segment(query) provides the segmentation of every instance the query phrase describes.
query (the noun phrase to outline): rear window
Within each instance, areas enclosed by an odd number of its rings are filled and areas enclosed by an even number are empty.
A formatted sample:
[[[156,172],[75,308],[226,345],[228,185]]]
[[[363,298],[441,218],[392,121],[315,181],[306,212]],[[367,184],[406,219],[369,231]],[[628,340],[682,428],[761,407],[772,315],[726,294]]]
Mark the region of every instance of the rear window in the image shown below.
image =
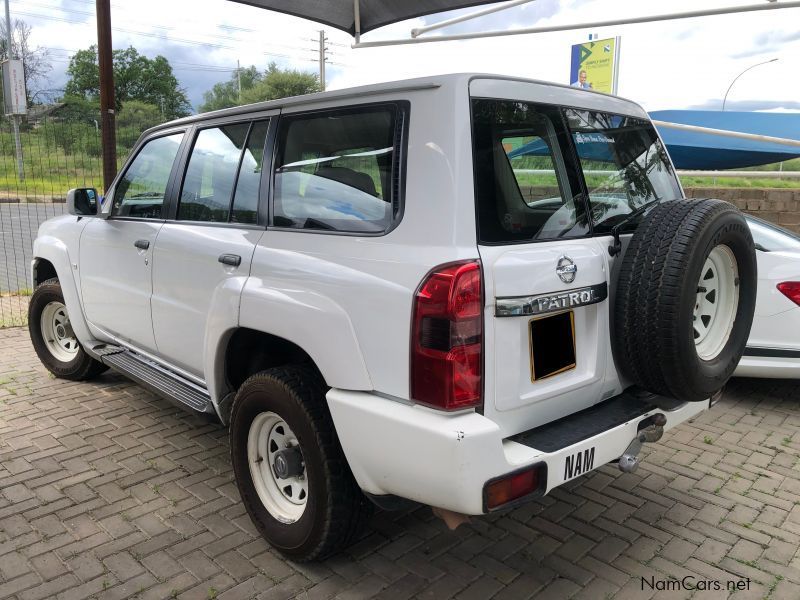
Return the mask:
[[[535,106],[529,103],[476,99],[473,103],[473,127],[475,178],[480,240],[489,243],[551,239],[586,235],[589,230],[584,204],[579,194],[581,188],[574,169],[568,167],[563,154],[568,134],[558,109]]]
[[[629,214],[647,202],[680,198],[681,190],[665,149],[652,125],[643,119],[595,111],[586,111],[510,100],[474,99],[472,105],[475,182],[479,240],[483,243],[506,243],[550,240],[591,235],[605,235]],[[636,228],[637,218],[626,225],[626,231]]]

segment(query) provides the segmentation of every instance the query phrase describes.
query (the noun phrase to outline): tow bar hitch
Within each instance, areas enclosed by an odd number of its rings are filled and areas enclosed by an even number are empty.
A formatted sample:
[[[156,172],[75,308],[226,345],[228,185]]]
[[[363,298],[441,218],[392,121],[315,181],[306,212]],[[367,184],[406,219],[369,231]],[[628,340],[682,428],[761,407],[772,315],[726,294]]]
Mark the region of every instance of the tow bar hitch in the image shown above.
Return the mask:
[[[645,425],[638,433],[636,438],[631,442],[619,460],[618,466],[621,471],[627,473],[633,473],[638,467],[640,462],[638,455],[641,450],[643,444],[647,442],[656,442],[660,440],[664,432],[663,428],[666,423],[666,416],[660,412],[644,420],[640,425]]]

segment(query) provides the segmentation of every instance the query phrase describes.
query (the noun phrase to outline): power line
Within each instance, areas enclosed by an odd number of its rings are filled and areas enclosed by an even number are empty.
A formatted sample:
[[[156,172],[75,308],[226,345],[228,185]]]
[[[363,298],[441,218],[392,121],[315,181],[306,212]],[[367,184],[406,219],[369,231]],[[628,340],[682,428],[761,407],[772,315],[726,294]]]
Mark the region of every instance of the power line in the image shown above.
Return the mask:
[[[166,36],[162,34],[158,34],[118,27],[113,27],[113,31],[115,31],[157,39],[167,42],[192,45],[208,48],[239,50],[239,47],[215,43],[209,43],[196,40]],[[62,22],[83,24],[85,22],[66,18],[27,12],[25,11],[16,11],[16,13],[43,19]],[[274,52],[263,51],[259,53],[268,56],[311,62],[316,62],[315,59]]]
[[[61,6],[56,6],[32,2],[26,0],[24,7],[34,7],[60,11],[66,13],[91,17],[95,17],[94,11],[82,11],[74,9],[68,9]],[[168,32],[172,32],[179,31],[179,29],[171,26],[157,25],[140,21],[134,19],[133,22],[138,25],[142,25],[152,29],[156,29]],[[293,50],[304,50],[304,48],[294,45],[278,42],[268,41],[262,40],[261,43],[268,46],[278,47]],[[205,37],[228,41],[246,42],[244,40],[226,35],[207,33]],[[22,11],[15,11],[16,13],[43,19],[57,19],[58,17]],[[238,30],[244,32],[258,33],[258,30],[231,26],[218,26]],[[136,30],[121,28],[114,26],[114,30],[129,32],[135,32],[144,33]],[[84,21],[77,21],[71,20],[67,22],[84,23]],[[66,19],[66,17],[60,17],[61,20]],[[91,1],[86,4],[94,4]]]

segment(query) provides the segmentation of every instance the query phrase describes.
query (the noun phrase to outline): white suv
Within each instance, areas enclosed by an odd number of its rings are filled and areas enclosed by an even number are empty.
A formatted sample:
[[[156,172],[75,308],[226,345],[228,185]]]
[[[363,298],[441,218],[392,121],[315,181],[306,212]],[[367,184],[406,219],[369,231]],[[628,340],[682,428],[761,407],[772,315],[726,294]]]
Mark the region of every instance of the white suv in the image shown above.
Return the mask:
[[[732,205],[714,200],[685,201],[672,164],[646,113],[634,102],[553,84],[482,75],[458,74],[310,95],[190,117],[146,131],[103,201],[90,188],[70,191],[69,214],[43,223],[35,243],[29,331],[40,359],[57,377],[87,379],[110,367],[188,409],[211,415],[230,427],[232,458],[241,497],[255,525],[275,548],[298,560],[328,556],[353,538],[372,504],[390,508],[412,501],[432,506],[449,523],[518,505],[612,460],[632,471],[641,445],[707,408],[729,378],[744,350],[755,306],[756,272],[753,243],[742,215]]]

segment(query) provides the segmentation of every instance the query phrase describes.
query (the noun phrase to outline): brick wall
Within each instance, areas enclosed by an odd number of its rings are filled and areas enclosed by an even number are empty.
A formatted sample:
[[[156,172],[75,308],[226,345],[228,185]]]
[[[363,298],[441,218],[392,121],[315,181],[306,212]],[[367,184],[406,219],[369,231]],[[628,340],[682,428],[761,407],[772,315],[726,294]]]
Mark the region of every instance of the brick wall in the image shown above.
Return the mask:
[[[685,188],[687,197],[700,198],[716,198],[728,201],[734,204],[743,211],[786,228],[800,234],[800,189],[739,188]],[[526,199],[556,196],[560,193],[557,188],[538,186],[521,188],[523,195]]]
[[[743,211],[779,225],[787,229],[800,233],[800,189],[734,188],[686,188],[685,191],[688,197],[702,198],[707,197],[716,198],[728,201],[734,204]]]

